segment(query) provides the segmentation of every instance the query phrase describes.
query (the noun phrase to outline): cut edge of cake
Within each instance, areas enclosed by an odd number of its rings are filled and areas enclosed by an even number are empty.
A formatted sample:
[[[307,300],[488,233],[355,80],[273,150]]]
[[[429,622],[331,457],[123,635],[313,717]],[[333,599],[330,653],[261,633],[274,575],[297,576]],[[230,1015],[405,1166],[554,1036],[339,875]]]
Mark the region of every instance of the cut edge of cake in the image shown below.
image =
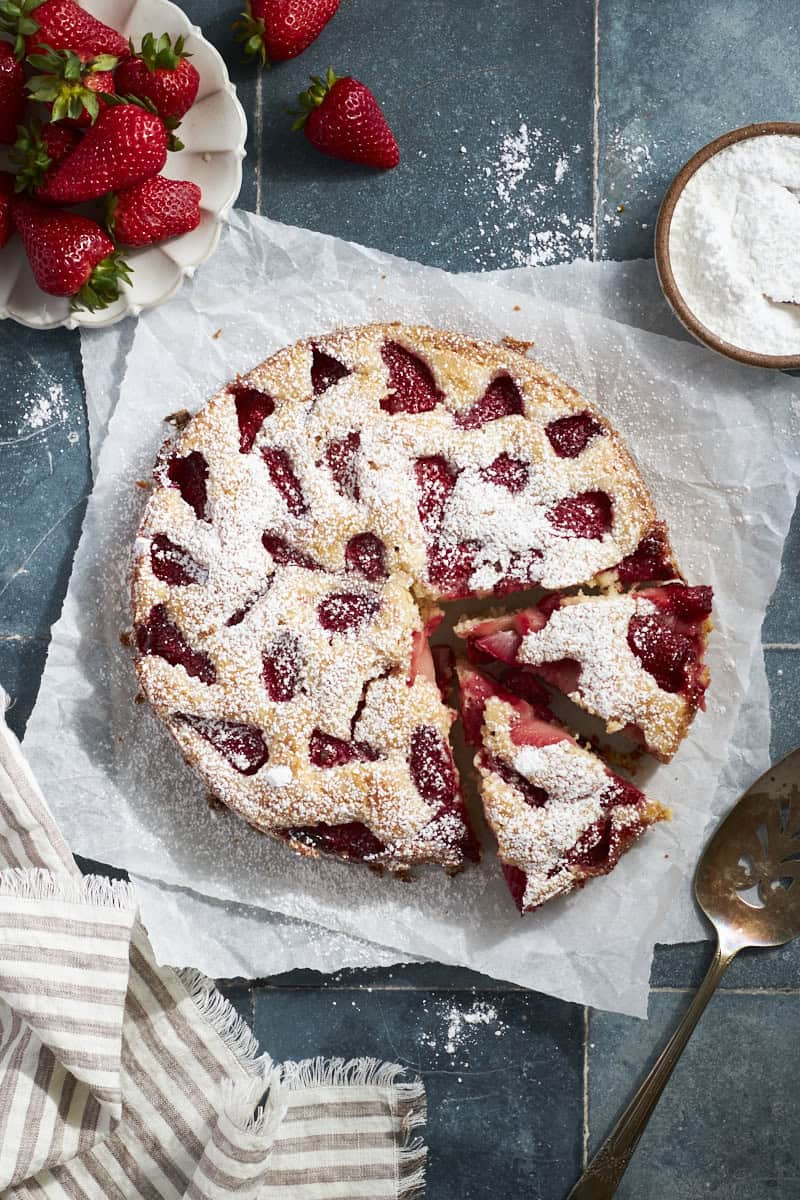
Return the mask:
[[[474,760],[485,817],[497,841],[499,857],[507,883],[520,912],[527,912],[583,886],[589,879],[612,871],[621,857],[653,823],[670,818],[669,810],[613,771],[592,751],[582,746],[552,718],[544,689],[527,673],[506,668],[499,681],[462,660],[458,664],[462,720],[466,741],[477,750]]]

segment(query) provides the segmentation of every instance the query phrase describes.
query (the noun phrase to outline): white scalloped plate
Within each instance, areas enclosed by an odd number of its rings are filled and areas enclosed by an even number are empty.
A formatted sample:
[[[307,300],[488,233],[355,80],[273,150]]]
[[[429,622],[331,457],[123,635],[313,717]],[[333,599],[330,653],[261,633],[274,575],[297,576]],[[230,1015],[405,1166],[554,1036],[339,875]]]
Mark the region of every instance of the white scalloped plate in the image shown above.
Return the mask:
[[[186,48],[201,76],[197,100],[180,125],[179,135],[186,149],[169,155],[163,173],[171,178],[192,180],[202,188],[201,223],[193,232],[151,247],[125,249],[125,256],[133,268],[132,286],[123,286],[119,300],[106,309],[93,314],[85,311],[70,312],[70,299],[50,296],[40,290],[34,281],[19,237],[14,237],[0,253],[0,317],[9,317],[33,328],[106,326],[169,300],[187,276],[212,254],[241,186],[247,128],[245,115],[221,55],[189,20],[185,13],[169,0],[81,0],[85,9],[138,43],[147,31],[186,37]]]

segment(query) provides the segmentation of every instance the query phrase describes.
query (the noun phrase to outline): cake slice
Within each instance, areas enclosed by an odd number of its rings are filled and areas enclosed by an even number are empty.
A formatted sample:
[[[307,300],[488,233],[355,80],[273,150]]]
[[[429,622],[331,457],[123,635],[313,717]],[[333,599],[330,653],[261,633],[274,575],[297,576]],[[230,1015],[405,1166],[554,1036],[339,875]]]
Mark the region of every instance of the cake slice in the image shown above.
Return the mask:
[[[493,619],[462,621],[455,630],[468,641],[472,661],[497,660],[533,671],[588,712],[605,720],[609,732],[624,731],[661,761],[669,761],[683,740],[698,708],[702,708],[710,674],[703,660],[709,630],[712,595],[710,587],[690,587],[678,582],[622,594],[592,596],[555,593],[544,598],[537,606]]]
[[[466,740],[478,750],[474,761],[480,777],[480,789],[485,816],[497,840],[499,856],[508,886],[521,912],[529,911],[582,885],[592,877],[610,872],[623,854],[651,823],[668,818],[668,810],[606,767],[599,757],[578,745],[574,738],[555,722],[547,706],[545,692],[528,673],[507,668],[501,682],[460,663],[461,711]]]

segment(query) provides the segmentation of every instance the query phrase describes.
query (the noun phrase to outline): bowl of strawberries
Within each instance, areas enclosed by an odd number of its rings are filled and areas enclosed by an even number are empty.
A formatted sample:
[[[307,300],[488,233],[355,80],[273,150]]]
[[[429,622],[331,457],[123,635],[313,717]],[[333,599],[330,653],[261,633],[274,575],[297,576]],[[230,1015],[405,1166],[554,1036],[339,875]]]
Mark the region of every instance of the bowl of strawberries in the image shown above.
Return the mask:
[[[171,0],[10,0],[0,0],[0,315],[39,328],[107,325],[164,302],[213,250],[240,189],[247,121],[220,54]]]

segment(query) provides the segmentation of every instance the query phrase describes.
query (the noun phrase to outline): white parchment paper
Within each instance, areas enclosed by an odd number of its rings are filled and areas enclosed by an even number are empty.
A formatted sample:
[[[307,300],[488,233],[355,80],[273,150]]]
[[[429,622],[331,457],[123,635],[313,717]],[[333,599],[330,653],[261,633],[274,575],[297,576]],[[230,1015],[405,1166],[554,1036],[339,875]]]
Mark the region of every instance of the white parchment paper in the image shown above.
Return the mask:
[[[700,349],[541,299],[559,287],[555,271],[525,273],[514,285],[452,275],[239,213],[212,263],[171,303],[142,317],[127,347],[124,333],[102,344],[97,333],[83,343],[88,373],[95,343],[110,364],[127,357],[117,407],[92,400],[98,430],[109,423],[97,457],[96,483],[61,620],[56,625],[43,683],[24,745],[74,849],[192,895],[181,907],[186,945],[206,944],[212,974],[229,969],[218,950],[231,923],[227,901],[280,914],[272,931],[296,964],[323,965],[305,921],[349,935],[348,953],[363,953],[363,938],[404,954],[460,964],[582,1003],[643,1014],[653,941],[698,936],[699,925],[684,897],[705,826],[766,764],[766,691],[760,654],[753,661],[766,602],[774,586],[798,484],[796,383],[776,374],[745,371]],[[168,411],[198,406],[220,381],[246,369],[288,341],[346,323],[393,318],[423,320],[492,337],[507,335],[535,340],[537,356],[583,390],[617,424],[639,459],[690,579],[715,585],[717,627],[710,655],[713,679],[708,708],[674,762],[645,772],[640,782],[674,810],[674,822],[653,832],[610,876],[522,921],[515,913],[492,857],[453,880],[425,871],[411,888],[333,862],[305,863],[252,832],[237,818],[208,810],[202,790],[147,707],[133,704],[135,677],[118,632],[129,623],[125,580],[128,550],[144,498],[135,481],[148,476]],[[252,928],[252,955],[239,922],[236,957],[242,973],[261,973],[257,920],[238,910]],[[176,942],[169,904],[150,903],[146,916],[154,942]],[[753,669],[752,714],[731,742]],[[580,304],[583,285],[571,283],[570,302]],[[604,286],[591,305],[609,301]]]

